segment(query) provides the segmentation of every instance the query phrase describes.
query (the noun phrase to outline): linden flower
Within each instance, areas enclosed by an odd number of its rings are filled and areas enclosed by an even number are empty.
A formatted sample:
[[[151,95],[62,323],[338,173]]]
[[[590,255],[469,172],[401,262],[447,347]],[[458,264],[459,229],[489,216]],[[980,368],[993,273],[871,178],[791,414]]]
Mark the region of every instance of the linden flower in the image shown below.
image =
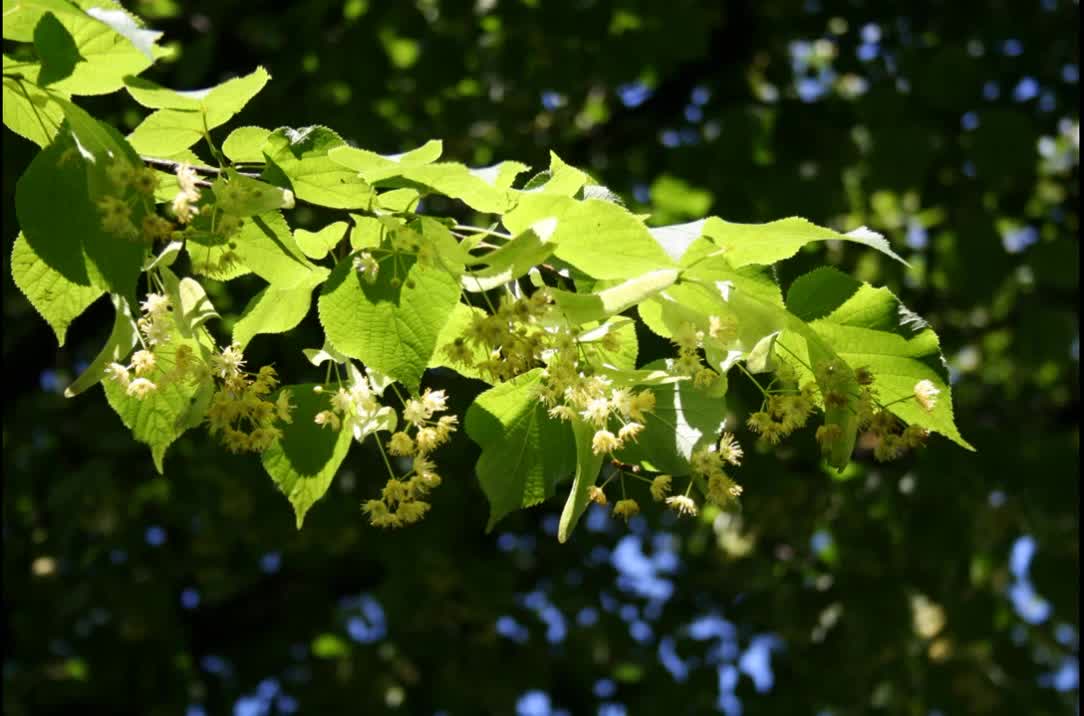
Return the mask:
[[[149,394],[157,389],[156,384],[145,378],[136,378],[128,384],[126,391],[129,396],[134,396],[140,399],[144,398]]]
[[[647,422],[644,413],[652,411],[656,405],[656,399],[654,393],[649,390],[643,390],[635,396],[630,407],[629,416],[642,423]]]
[[[724,506],[732,500],[737,498],[742,492],[742,488],[724,473],[720,472],[711,476],[708,481],[708,499],[712,502],[720,506]]]
[[[194,195],[193,202],[199,197],[200,191],[197,185],[198,176],[193,167],[187,164],[181,164],[176,167],[175,172],[179,188],[181,192],[189,195]]]
[[[565,405],[558,405],[549,409],[548,414],[550,417],[564,421],[571,421],[575,416],[575,411],[571,408]]]
[[[405,432],[400,431],[393,434],[387,445],[389,451],[392,455],[401,456],[408,456],[414,453],[414,442],[409,435]]]
[[[416,437],[417,450],[424,455],[431,452],[441,445],[447,439],[442,437],[440,431],[431,427],[423,427],[418,430]]]
[[[242,351],[238,344],[233,344],[225,349],[219,354],[213,355],[211,359],[213,369],[220,377],[225,378],[239,374],[242,368],[245,364]]]
[[[739,466],[743,457],[743,451],[733,434],[726,432],[721,438],[719,444],[719,454],[723,460],[735,466]]]
[[[693,472],[702,475],[710,475],[721,470],[722,459],[720,454],[711,450],[707,447],[702,447],[693,453],[690,460],[690,465]]]
[[[416,426],[421,426],[429,418],[431,414],[425,407],[421,400],[411,399],[406,402],[403,409],[403,419],[408,422]]]
[[[656,477],[652,482],[650,488],[651,495],[655,501],[662,501],[669,492],[671,487],[672,475],[663,474]]]
[[[669,497],[665,499],[666,505],[681,515],[696,516],[698,512],[697,504],[689,497],[682,495]]]
[[[600,430],[595,433],[592,442],[592,450],[595,455],[600,455],[608,453],[621,447],[621,441],[611,432],[607,430]]]
[[[926,412],[932,412],[937,402],[937,397],[941,391],[927,378],[916,383],[913,390],[915,398]]]
[[[603,490],[597,486],[592,486],[589,490],[588,496],[589,500],[600,505],[607,505],[607,499]]]
[[[638,503],[632,499],[623,499],[614,504],[612,513],[616,517],[622,517],[627,521],[633,516],[639,513],[640,509]]]
[[[598,426],[606,425],[605,424],[609,414],[610,404],[608,400],[604,398],[593,398],[587,402],[585,409],[580,413],[584,419]]]
[[[431,391],[428,387],[421,397],[422,404],[428,412],[427,417],[431,417],[433,413],[445,411],[447,398],[444,390]]]
[[[330,426],[333,430],[337,431],[340,429],[341,423],[339,417],[334,413],[330,411],[321,411],[314,416],[314,421],[317,425],[324,426]]]
[[[375,282],[378,276],[380,267],[378,261],[368,252],[364,251],[353,257],[353,268],[360,273],[365,281],[371,284]]]
[[[275,404],[277,417],[283,422],[288,424],[292,423],[292,419],[291,414],[293,407],[290,402],[290,393],[289,389],[283,389],[279,394]]]
[[[155,366],[155,357],[152,352],[145,350],[141,350],[132,355],[132,366],[134,371],[137,376],[142,376],[152,371]]]
[[[614,408],[623,416],[627,417],[631,413],[633,402],[633,394],[627,389],[622,388],[611,391],[611,402]]]
[[[126,389],[130,386],[130,376],[127,367],[115,362],[106,367],[106,375]]]
[[[149,293],[140,305],[143,312],[149,315],[158,315],[167,311],[170,307],[170,300],[168,296],[156,293]]]
[[[635,422],[630,422],[626,424],[619,430],[618,437],[621,442],[628,440],[634,440],[644,428],[642,424]]]

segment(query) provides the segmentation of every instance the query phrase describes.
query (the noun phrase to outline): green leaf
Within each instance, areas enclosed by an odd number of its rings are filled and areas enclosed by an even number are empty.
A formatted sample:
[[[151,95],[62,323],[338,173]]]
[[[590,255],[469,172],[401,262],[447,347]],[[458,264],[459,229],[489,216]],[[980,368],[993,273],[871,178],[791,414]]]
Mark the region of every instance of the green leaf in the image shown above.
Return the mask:
[[[476,211],[484,213],[502,213],[511,208],[513,201],[509,191],[497,187],[477,175],[464,165],[456,163],[440,163],[409,167],[400,166],[396,176],[402,179],[448,197],[460,200]]]
[[[713,442],[723,430],[727,411],[725,398],[720,394],[696,388],[691,381],[686,380],[648,387],[656,396],[656,406],[653,412],[646,414],[645,428],[634,443],[628,445],[615,454],[623,462],[642,465],[657,471],[678,475],[689,474],[689,459],[696,449]],[[643,370],[669,370],[670,359],[651,362]]]
[[[362,174],[365,179],[371,183],[399,175],[400,169],[430,164],[436,161],[442,154],[443,147],[441,140],[430,140],[420,147],[400,154],[392,155],[382,155],[368,150],[346,146],[344,142],[329,150],[327,157],[340,166]]]
[[[476,467],[478,478],[490,504],[490,515],[486,530],[490,532],[498,521],[514,510],[535,505],[553,495],[556,483],[571,473],[577,463],[573,437],[567,424],[547,417],[545,406],[534,393],[540,378],[541,369],[535,369],[487,391],[478,396],[466,413],[465,429],[469,437],[480,446],[482,451]]]
[[[356,251],[380,246],[383,239],[388,230],[387,226],[378,218],[350,213],[350,217],[354,223],[354,227],[350,233],[349,242],[352,249]]]
[[[64,0],[5,0],[3,7],[3,38],[22,42],[33,42],[35,27],[45,13],[80,15],[84,14],[76,6]]]
[[[186,234],[185,248],[189,256],[192,272],[220,281],[227,281],[253,272],[243,261],[238,251],[236,237],[232,240],[215,233],[200,229],[194,230],[190,227]],[[196,216],[196,222],[202,222],[204,217]]]
[[[241,228],[233,238],[237,254],[245,265],[266,281],[280,288],[288,288],[308,282],[317,270],[297,245],[285,220],[279,212],[270,212],[244,220]]]
[[[460,363],[451,361],[443,349],[448,346],[456,339],[462,336],[471,324],[475,316],[486,316],[485,311],[462,303],[456,303],[447,319],[442,325],[436,341],[436,347],[427,367],[446,367],[452,369],[466,377],[490,382],[488,378],[484,376],[473,366],[489,357],[486,349],[468,341],[467,345],[473,358],[472,366],[466,366]]]
[[[195,280],[189,277],[179,278],[169,268],[161,266],[160,271],[166,291],[174,308],[173,315],[181,336],[187,338],[192,338],[201,335],[198,331],[199,327],[213,318],[220,318],[202,286]]]
[[[311,296],[313,288],[325,279],[330,272],[321,267],[313,272],[309,281],[289,288],[280,288],[274,285],[267,286],[251,299],[233,328],[233,340],[244,348],[256,334],[284,333],[296,327],[308,313],[311,303]]]
[[[539,190],[543,193],[571,197],[577,194],[587,181],[588,177],[584,172],[565,163],[555,152],[550,151],[550,166],[545,183],[540,186]]]
[[[941,393],[933,411],[928,414],[913,398],[892,404],[888,409],[909,424],[915,424],[942,434],[967,449],[974,449],[960,434],[954,421],[951,391],[937,336],[923,321],[906,309],[887,288],[876,288],[856,280],[832,268],[822,268],[798,278],[788,290],[787,305],[791,312],[808,320],[810,329],[853,368],[866,367],[873,373],[880,400],[886,404],[901,398],[913,396],[915,384],[922,380],[930,380]]]
[[[15,198],[16,215],[28,245],[44,264],[73,284],[91,286],[126,295],[133,292],[142,267],[144,247],[139,243],[103,231],[96,201],[105,189],[105,166],[111,154],[118,156],[123,150],[115,140],[124,141],[87,116],[87,123],[71,124],[79,139],[78,148],[71,135],[66,133],[37,154],[16,185]],[[133,221],[138,222],[143,214],[141,208],[133,213]]]
[[[589,491],[596,483],[603,460],[603,456],[594,454],[592,450],[592,443],[595,427],[575,417],[572,421],[572,429],[576,450],[576,469],[571,490],[560,517],[558,539],[560,543],[565,543],[568,539],[589,503]]]
[[[80,54],[74,39],[69,32],[52,13],[47,12],[42,16],[34,30],[34,47],[41,60],[41,69],[37,82],[41,86],[49,85],[70,76],[78,62],[86,60]]]
[[[510,189],[518,176],[529,169],[528,165],[514,161],[503,161],[492,166],[476,168],[470,170],[474,176],[499,189]]]
[[[329,159],[360,174],[365,181],[371,184],[395,179],[408,182],[455,199],[459,199],[475,210],[487,213],[502,213],[510,207],[511,199],[509,192],[496,181],[500,175],[486,170],[471,170],[461,164],[448,162],[435,164],[431,163],[440,155],[441,146],[439,142],[431,142],[418,149],[394,157],[384,156],[366,150],[343,146],[328,151]],[[507,167],[506,171],[516,171],[514,166]]]
[[[14,282],[42,317],[47,321],[54,331],[60,346],[64,345],[67,326],[105,292],[102,288],[73,282],[41,260],[20,232],[15,241],[11,259],[11,271]]]
[[[553,218],[558,223],[550,240],[557,244],[554,255],[596,279],[616,279],[633,278],[659,269],[672,268],[674,264],[640,220],[618,205],[595,199],[581,201],[557,194],[523,194],[514,210],[504,216],[503,222],[512,233],[519,234],[542,219]]]
[[[884,237],[863,227],[843,234],[818,226],[802,218],[793,217],[762,224],[742,224],[726,222],[716,217],[710,217],[704,222],[703,233],[726,251],[725,255],[730,265],[736,268],[750,264],[769,265],[793,256],[806,244],[814,241],[839,240],[860,243],[873,248],[906,265],[906,261],[893,252]]]
[[[316,232],[309,231],[304,229],[294,229],[294,236],[295,241],[303,253],[310,258],[317,260],[324,258],[344,238],[349,227],[348,222],[339,221],[328,225]]]
[[[473,292],[482,292],[510,282],[526,274],[531,268],[544,261],[552,254],[557,246],[549,240],[556,225],[555,221],[542,220],[519,234],[495,250],[473,260],[485,267],[464,275],[461,279],[464,289]]]
[[[267,162],[263,177],[273,184],[290,186],[298,199],[323,206],[342,209],[370,209],[375,198],[372,187],[353,172],[329,158],[329,151],[346,145],[339,135],[326,127],[312,126],[299,129],[279,128],[269,136],[263,149]]]
[[[164,33],[159,31],[145,30],[136,18],[122,9],[112,9],[97,7],[92,7],[86,10],[89,15],[107,25],[120,35],[126,38],[136,50],[143,54],[150,63],[167,54],[166,50],[156,47],[156,42]]]
[[[271,132],[267,129],[255,126],[243,126],[232,131],[224,141],[221,148],[224,155],[233,162],[258,163],[262,164],[265,160],[262,149]]]
[[[557,309],[572,325],[579,325],[593,321],[598,321],[621,312],[673,285],[679,275],[678,271],[673,269],[663,269],[647,273],[596,293],[583,294],[554,289],[551,292],[554,297]]]
[[[701,219],[689,223],[649,228],[649,232],[674,262],[682,262],[686,252],[694,242],[702,236],[706,219]]]
[[[153,44],[162,33],[143,30],[122,10],[94,8],[84,12],[72,4],[22,0],[16,7],[15,16],[9,16],[6,3],[4,23],[6,33],[10,22],[18,23],[24,10],[37,17],[33,32],[33,41],[44,64],[38,84],[50,84],[54,90],[80,95],[97,95],[111,93],[122,87],[126,76],[139,74],[151,65],[156,57],[164,52]]]
[[[334,431],[314,423],[316,414],[329,408],[327,395],[313,393],[314,384],[285,386],[282,390],[289,390],[291,403],[295,406],[291,423],[280,426],[283,436],[262,453],[262,464],[275,483],[291,503],[295,511],[297,528],[301,529],[306,514],[313,504],[325,494],[334,476],[348,453],[353,436],[349,430]]]
[[[187,345],[199,354],[201,344],[195,339],[174,335],[169,342],[155,348],[156,369],[149,377],[158,387],[142,399],[128,395],[124,387],[111,380],[104,381],[103,386],[108,402],[137,440],[150,446],[155,466],[159,473],[163,474],[163,461],[166,449],[201,417],[193,414],[193,406],[207,406],[215,385],[210,379],[200,382],[185,380],[165,381],[161,378],[175,367],[177,349],[182,345]]]
[[[239,174],[231,169],[227,169],[225,176],[219,176],[212,185],[217,208],[225,212],[241,217],[246,217],[281,209],[293,208],[295,201],[291,191]]]
[[[114,324],[105,344],[91,363],[64,391],[65,397],[72,398],[103,380],[105,368],[111,363],[123,361],[138,343],[138,330],[127,300],[116,294],[110,294],[115,311]]]
[[[17,134],[42,147],[46,146],[53,141],[64,118],[62,109],[56,103],[51,101],[51,97],[31,82],[4,77],[2,81],[3,121],[5,126]],[[10,72],[8,58],[4,56],[4,73]],[[59,93],[66,98],[66,93]]]
[[[318,303],[320,319],[328,338],[342,353],[360,360],[367,366],[398,380],[412,390],[417,390],[422,375],[432,356],[442,327],[459,299],[458,282],[444,271],[419,265],[409,258],[399,258],[397,277],[391,261],[383,263],[375,283],[369,285],[353,267],[351,258],[340,261],[324,286]]]
[[[136,101],[149,107],[163,107],[144,119],[129,136],[129,141],[138,152],[157,156],[169,156],[189,147],[201,140],[205,131],[221,126],[242,110],[245,106],[263,87],[270,77],[262,65],[248,75],[229,80],[213,88],[188,92],[179,92],[160,87],[149,81],[138,78],[127,79],[127,88]]]
[[[578,338],[581,345],[595,364],[603,367],[607,366],[621,370],[631,370],[635,368],[638,354],[638,341],[636,336],[635,321],[624,317],[615,317],[597,327],[584,332]],[[616,347],[612,349],[605,346],[607,341],[616,341]]]

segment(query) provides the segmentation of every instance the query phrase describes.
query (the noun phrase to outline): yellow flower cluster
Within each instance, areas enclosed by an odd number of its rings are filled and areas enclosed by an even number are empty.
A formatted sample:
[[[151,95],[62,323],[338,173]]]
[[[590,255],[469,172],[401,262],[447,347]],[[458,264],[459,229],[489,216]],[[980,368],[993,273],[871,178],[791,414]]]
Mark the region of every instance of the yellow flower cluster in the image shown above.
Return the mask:
[[[198,176],[193,168],[187,164],[181,164],[176,167],[175,173],[179,187],[179,191],[173,200],[171,208],[178,221],[183,224],[189,223],[195,215],[199,213],[199,208],[193,205],[200,199],[201,193],[197,183]]]
[[[117,159],[105,170],[115,193],[101,197],[97,203],[101,219],[101,226],[105,231],[129,240],[141,239],[147,243],[170,237],[174,229],[172,223],[154,213],[153,197],[158,184],[157,176],[154,169],[141,165],[137,169],[124,159]],[[132,203],[142,203],[147,212],[139,229],[132,220]]]
[[[543,288],[524,298],[503,297],[495,313],[488,315],[475,315],[465,333],[443,348],[444,353],[453,361],[475,369],[495,382],[505,381],[543,364],[543,354],[555,346],[556,337],[542,328],[541,321],[551,310],[552,299],[548,290]],[[471,346],[484,350],[487,357],[477,361]]]
[[[139,329],[146,344],[150,346],[160,345],[168,342],[174,332],[175,324],[172,312],[171,302],[168,296],[158,293],[148,293],[140,306],[143,314],[136,324]]]
[[[446,410],[447,397],[443,390],[433,391],[427,388],[421,396],[406,401],[402,413],[406,427],[392,434],[387,444],[388,453],[400,457],[413,457],[411,471],[403,478],[391,477],[385,485],[380,499],[368,500],[361,508],[369,517],[372,525],[382,527],[399,527],[409,525],[423,518],[430,506],[423,498],[433,489],[443,482],[429,454],[448,441],[458,425],[458,418],[453,415],[445,415],[435,419],[435,414]]]
[[[634,393],[629,388],[612,388],[612,382],[604,376],[583,377],[578,375],[570,378],[560,373],[556,375],[547,369],[547,383],[543,388],[542,399],[551,405],[548,413],[552,418],[568,421],[578,416],[597,428],[592,440],[592,452],[597,455],[608,454],[620,449],[628,442],[634,441],[644,428],[647,414],[655,408],[656,400],[654,393],[647,389]],[[621,425],[615,435],[609,428],[611,419],[615,419]],[[557,404],[553,394],[563,387],[560,394],[564,402]]]
[[[816,393],[816,386],[812,383],[807,383],[800,391],[788,393],[776,393],[767,397],[761,409],[748,417],[747,426],[751,431],[760,435],[762,440],[774,445],[805,425],[814,408],[814,397]]]
[[[220,380],[207,414],[207,420],[211,434],[217,436],[231,452],[263,452],[283,435],[276,423],[290,423],[293,407],[290,402],[290,391],[282,388],[274,402],[268,398],[278,385],[277,373],[272,366],[264,366],[254,375],[242,370],[245,362],[239,346],[232,345],[212,356],[210,361],[212,374]]]

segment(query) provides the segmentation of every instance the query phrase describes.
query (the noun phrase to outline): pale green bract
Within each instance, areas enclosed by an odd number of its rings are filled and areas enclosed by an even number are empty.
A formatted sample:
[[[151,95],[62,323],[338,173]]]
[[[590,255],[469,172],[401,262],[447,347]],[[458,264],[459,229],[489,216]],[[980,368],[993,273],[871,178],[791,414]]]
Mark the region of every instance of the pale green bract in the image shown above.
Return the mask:
[[[440,139],[400,153],[362,149],[326,126],[267,128],[235,121],[271,77],[263,67],[205,89],[170,89],[140,75],[165,53],[160,34],[111,2],[37,0],[4,4],[4,125],[40,148],[15,185],[18,230],[10,260],[12,279],[64,346],[68,327],[106,294],[115,310],[112,328],[98,327],[104,345],[65,393],[70,398],[102,383],[107,400],[161,472],[166,449],[187,431],[218,420],[215,435],[235,430],[220,414],[259,370],[243,352],[250,344],[289,343],[301,326],[323,330],[323,348],[301,348],[311,375],[274,377],[265,365],[262,391],[246,397],[273,424],[253,449],[292,507],[298,527],[347,459],[354,439],[403,452],[422,439],[430,444],[412,471],[397,473],[388,460],[391,491],[430,490],[440,479],[405,488],[440,461],[440,444],[464,434],[481,448],[475,472],[490,509],[487,530],[513,511],[542,503],[570,481],[557,538],[568,540],[591,499],[602,502],[606,480],[664,473],[706,495],[711,456],[725,430],[748,442],[744,416],[730,413],[725,395],[736,371],[804,387],[802,411],[816,406],[824,459],[839,470],[847,466],[862,429],[889,454],[898,448],[906,425],[908,449],[933,431],[970,450],[955,423],[948,377],[936,334],[887,290],[860,282],[831,267],[814,270],[781,288],[774,265],[823,242],[873,249],[906,265],[883,236],[865,227],[831,230],[795,216],[762,224],[731,223],[714,216],[676,225],[650,226],[599,181],[550,152],[549,165],[536,173],[516,160],[473,168],[446,156]],[[147,114],[127,137],[82,109],[73,98],[123,91]],[[450,370],[474,381],[475,395],[464,413],[463,402],[436,389]],[[675,358],[642,357],[643,328],[682,347]],[[430,196],[443,197],[453,216],[420,215]],[[691,502],[675,491],[674,506],[691,513]],[[368,502],[374,524],[384,507]],[[875,398],[878,421],[868,418]]]

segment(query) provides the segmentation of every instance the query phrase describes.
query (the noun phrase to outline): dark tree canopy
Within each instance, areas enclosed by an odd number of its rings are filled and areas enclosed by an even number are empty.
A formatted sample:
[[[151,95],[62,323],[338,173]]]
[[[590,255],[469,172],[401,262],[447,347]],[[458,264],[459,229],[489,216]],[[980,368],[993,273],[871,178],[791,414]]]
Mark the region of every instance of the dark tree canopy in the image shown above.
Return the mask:
[[[681,522],[652,505],[627,528],[594,506],[570,543],[556,543],[558,500],[514,514],[485,535],[487,507],[472,471],[478,450],[465,439],[447,447],[445,482],[426,521],[402,531],[374,531],[357,510],[382,473],[377,452],[356,449],[299,532],[288,504],[257,464],[194,432],[173,446],[166,477],[158,477],[145,447],[133,441],[99,391],[67,401],[62,390],[98,350],[112,313],[104,300],[73,324],[63,349],[13,284],[7,263],[16,234],[13,187],[37,148],[4,130],[4,355],[10,381],[4,416],[4,712],[17,716],[92,707],[116,714],[406,713],[487,714],[1068,713],[1078,710],[1079,438],[1079,10],[1076,2],[691,2],[315,2],[280,4],[148,0],[130,4],[177,49],[149,73],[156,82],[179,89],[209,86],[264,64],[274,79],[231,126],[330,126],[357,145],[391,154],[443,137],[445,155],[474,166],[513,158],[544,169],[551,150],[597,177],[655,223],[677,223],[710,213],[744,223],[796,215],[846,230],[863,224],[883,233],[912,268],[850,246],[812,246],[782,266],[782,286],[825,261],[890,289],[936,328],[952,376],[957,423],[977,453],[939,439],[917,454],[882,466],[861,452],[842,474],[824,469],[811,433],[769,453],[747,450],[741,515],[712,512]],[[85,98],[87,108],[128,132],[145,116],[122,94]],[[263,362],[301,370],[298,359],[257,338],[250,349]],[[732,382],[729,408],[746,416],[760,399],[752,385]],[[213,301],[228,321],[244,308],[243,295],[221,283]],[[315,207],[296,212],[301,225],[322,227],[328,219]],[[307,320],[299,329],[320,345],[320,326]],[[669,350],[644,336],[645,356]]]

